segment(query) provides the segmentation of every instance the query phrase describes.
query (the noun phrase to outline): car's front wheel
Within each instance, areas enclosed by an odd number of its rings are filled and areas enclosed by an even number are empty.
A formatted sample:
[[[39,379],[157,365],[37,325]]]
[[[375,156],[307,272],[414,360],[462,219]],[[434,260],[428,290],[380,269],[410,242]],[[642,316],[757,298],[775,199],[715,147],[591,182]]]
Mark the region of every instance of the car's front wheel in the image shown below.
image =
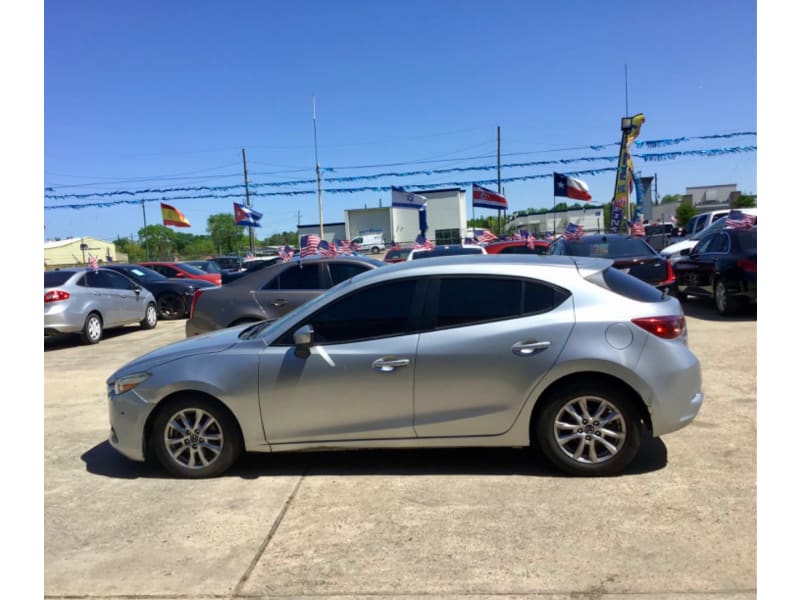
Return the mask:
[[[87,316],[82,332],[82,340],[88,344],[96,344],[102,339],[103,333],[103,326],[101,317],[96,313],[92,313]]]
[[[217,476],[224,473],[235,461],[242,452],[242,443],[240,434],[233,417],[220,403],[202,395],[186,397],[170,402],[161,409],[154,419],[151,440],[152,450],[159,463],[172,474],[184,478],[204,478]]]
[[[636,404],[628,394],[607,383],[575,383],[556,389],[540,401],[545,403],[534,424],[534,432],[541,450],[554,466],[567,473],[581,475],[611,475],[619,472],[627,466],[638,452],[640,444],[640,414]]]
[[[160,296],[157,301],[158,303],[158,314],[162,319],[169,320],[179,319],[185,316],[186,312],[186,304],[183,299],[179,295],[172,293],[167,293]]]
[[[155,306],[153,303],[149,303],[146,308],[145,315],[144,319],[140,323],[141,329],[147,330],[155,328],[157,324],[158,314]]]

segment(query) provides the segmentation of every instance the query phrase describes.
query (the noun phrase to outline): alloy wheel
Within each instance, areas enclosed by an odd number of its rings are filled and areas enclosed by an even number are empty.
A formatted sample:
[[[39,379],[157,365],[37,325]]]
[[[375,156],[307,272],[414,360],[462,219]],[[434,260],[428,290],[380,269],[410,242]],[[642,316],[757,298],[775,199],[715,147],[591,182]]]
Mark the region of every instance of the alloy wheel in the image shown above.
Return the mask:
[[[615,457],[625,444],[627,435],[624,416],[612,402],[605,399],[593,396],[579,396],[567,403],[559,410],[553,423],[553,434],[560,450],[571,459],[580,463],[595,464],[606,462]]]
[[[188,469],[204,469],[210,466],[219,458],[224,446],[224,438],[220,424],[214,416],[200,408],[185,408],[172,415],[168,421],[163,433],[163,439],[165,448],[172,460],[182,467]]]

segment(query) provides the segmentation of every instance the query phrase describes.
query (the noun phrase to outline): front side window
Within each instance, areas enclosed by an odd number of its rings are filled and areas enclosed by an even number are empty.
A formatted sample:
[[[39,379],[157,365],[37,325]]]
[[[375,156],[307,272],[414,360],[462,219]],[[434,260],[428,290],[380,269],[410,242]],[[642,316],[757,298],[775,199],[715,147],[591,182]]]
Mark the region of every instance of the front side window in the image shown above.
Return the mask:
[[[416,282],[415,278],[399,281],[379,284],[360,290],[342,298],[318,312],[308,322],[314,329],[316,341],[320,343],[339,343],[411,333],[410,324]]]

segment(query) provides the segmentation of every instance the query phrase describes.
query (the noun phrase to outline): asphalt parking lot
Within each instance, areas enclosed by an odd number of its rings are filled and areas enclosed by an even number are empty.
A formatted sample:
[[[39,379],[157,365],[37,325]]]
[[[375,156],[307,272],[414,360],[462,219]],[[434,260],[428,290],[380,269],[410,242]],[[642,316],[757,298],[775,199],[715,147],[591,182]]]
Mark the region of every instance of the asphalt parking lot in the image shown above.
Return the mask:
[[[157,468],[128,461],[109,446],[105,381],[114,369],[143,352],[184,338],[184,321],[162,322],[151,332],[133,327],[110,333],[96,346],[84,346],[72,339],[44,340],[44,593],[47,598],[265,598],[404,598],[579,599],[756,599],[756,314],[724,319],[717,316],[711,304],[686,303],[690,347],[702,361],[705,402],[698,418],[689,427],[660,439],[645,439],[639,457],[621,477],[591,479],[563,477],[529,450],[453,450],[308,453],[247,456],[221,478],[197,481],[173,480]]]

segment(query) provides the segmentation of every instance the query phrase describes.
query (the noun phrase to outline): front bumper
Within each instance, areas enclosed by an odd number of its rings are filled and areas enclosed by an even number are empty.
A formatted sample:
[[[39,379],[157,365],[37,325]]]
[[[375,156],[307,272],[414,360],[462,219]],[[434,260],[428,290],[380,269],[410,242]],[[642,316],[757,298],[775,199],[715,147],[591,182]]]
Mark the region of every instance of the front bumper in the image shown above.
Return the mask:
[[[110,424],[109,442],[113,448],[129,459],[142,462],[146,459],[145,444],[145,435],[147,419],[155,406],[146,402],[133,391],[118,395],[109,390],[108,399],[109,418]]]

